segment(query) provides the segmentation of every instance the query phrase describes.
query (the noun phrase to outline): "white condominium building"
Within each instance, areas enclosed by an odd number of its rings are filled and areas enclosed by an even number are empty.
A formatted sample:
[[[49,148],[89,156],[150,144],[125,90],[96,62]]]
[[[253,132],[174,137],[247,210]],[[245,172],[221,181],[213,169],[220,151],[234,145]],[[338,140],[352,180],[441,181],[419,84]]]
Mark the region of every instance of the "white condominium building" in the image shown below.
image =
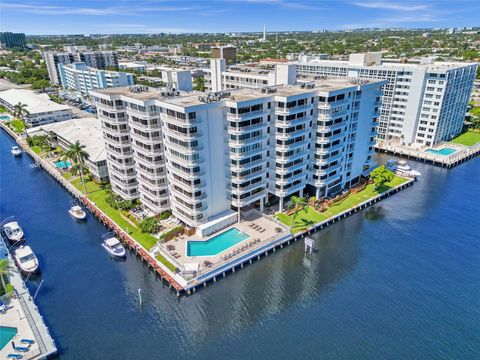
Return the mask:
[[[58,67],[62,86],[65,89],[72,90],[82,95],[88,96],[91,90],[123,86],[134,85],[134,79],[133,75],[129,73],[96,69],[89,67],[84,63],[79,62],[66,65],[60,63]]]
[[[293,86],[289,85],[257,89],[246,89],[206,94],[183,93],[177,96],[142,87],[118,88],[92,92],[103,126],[107,155],[107,162],[113,191],[127,199],[140,198],[146,208],[157,213],[170,208],[174,215],[202,235],[207,235],[237,220],[241,209],[250,206],[258,206],[261,210],[269,197],[278,197],[282,209],[286,198],[294,194],[308,193],[320,197],[331,195],[358,182],[372,168],[376,128],[378,123],[382,81],[353,82],[346,79],[334,79]]]
[[[388,80],[384,88],[378,137],[381,140],[395,140],[408,145],[417,144],[424,146],[431,146],[441,141],[449,140],[460,133],[462,129],[468,101],[476,74],[477,63],[434,62],[431,58],[424,58],[419,64],[397,63],[382,63],[381,53],[351,54],[348,61],[338,61],[304,57],[302,61],[296,62],[299,76],[305,75],[310,76],[333,78],[355,78],[383,80]]]
[[[231,66],[227,68],[225,59],[211,59],[210,68],[203,69],[204,73],[206,88],[214,92],[244,88],[249,88],[256,89],[268,86],[296,84],[296,68],[294,64],[277,64],[273,70],[247,66]]]
[[[11,111],[14,111],[16,105],[20,102],[26,105],[29,114],[23,117],[31,128],[41,125],[67,120],[72,118],[72,110],[69,106],[56,103],[49,98],[48,94],[38,94],[30,90],[24,89],[12,89],[0,92],[0,105],[3,105]]]
[[[69,64],[77,62],[82,62],[86,64],[86,66],[99,69],[106,69],[110,67],[118,68],[118,57],[116,52],[110,51],[84,51],[84,47],[76,47],[64,47],[66,52],[55,52],[49,51],[44,53],[43,56],[45,60],[51,83],[55,85],[61,84],[61,80],[59,72],[59,64]]]

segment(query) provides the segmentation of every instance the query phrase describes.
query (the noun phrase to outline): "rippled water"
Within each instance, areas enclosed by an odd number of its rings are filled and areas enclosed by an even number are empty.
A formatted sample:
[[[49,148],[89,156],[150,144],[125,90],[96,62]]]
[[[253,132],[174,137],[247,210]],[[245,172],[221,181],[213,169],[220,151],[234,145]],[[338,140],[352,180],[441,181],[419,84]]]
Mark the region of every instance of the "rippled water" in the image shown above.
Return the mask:
[[[8,152],[13,143],[2,131],[0,135],[0,218],[14,214],[25,230],[28,242],[39,256],[44,282],[37,300],[61,351],[61,359],[141,359],[180,358],[209,359],[225,358],[306,359],[480,359],[480,158],[474,159],[450,171],[410,161],[423,175],[415,185],[315,235],[318,251],[311,256],[304,256],[302,242],[288,247],[191,296],[178,299],[138,260],[129,256],[125,262],[112,262],[100,246],[99,238],[106,229],[91,216],[85,224],[74,221],[67,212],[71,198],[65,190],[41,170],[28,168],[31,161],[27,154],[17,160]],[[137,288],[143,291],[144,307],[139,307]],[[41,279],[36,279],[28,284],[33,292]]]

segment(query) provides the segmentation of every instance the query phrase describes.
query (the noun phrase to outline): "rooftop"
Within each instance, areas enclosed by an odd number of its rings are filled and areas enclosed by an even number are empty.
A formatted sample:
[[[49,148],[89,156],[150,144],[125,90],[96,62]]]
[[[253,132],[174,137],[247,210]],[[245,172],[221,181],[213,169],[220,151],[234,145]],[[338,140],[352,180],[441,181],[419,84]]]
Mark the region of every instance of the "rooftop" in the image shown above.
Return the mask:
[[[78,140],[83,145],[85,145],[85,150],[89,155],[89,160],[94,161],[106,160],[106,155],[102,129],[100,120],[96,118],[78,118],[50,124],[44,125],[38,128],[34,128],[35,131],[40,128],[44,131],[52,132],[70,143],[74,143]]]
[[[22,89],[9,89],[11,90],[1,91],[0,94],[0,99],[9,104],[13,106],[20,102],[27,105],[26,108],[30,114],[34,114],[41,113],[59,111],[68,110],[72,109],[68,106],[59,104],[50,100],[49,96],[46,94],[38,94],[30,90]]]

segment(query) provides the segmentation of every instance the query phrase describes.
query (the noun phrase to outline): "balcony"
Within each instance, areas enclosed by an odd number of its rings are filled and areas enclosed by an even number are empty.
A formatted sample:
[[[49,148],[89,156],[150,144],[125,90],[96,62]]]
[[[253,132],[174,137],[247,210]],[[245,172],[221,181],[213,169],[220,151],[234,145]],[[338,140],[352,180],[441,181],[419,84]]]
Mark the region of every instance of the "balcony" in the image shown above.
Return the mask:
[[[129,134],[130,132],[130,130],[128,128],[124,129],[108,127],[103,124],[102,125],[101,127],[103,131],[108,133],[114,136]]]
[[[172,176],[168,176],[168,180],[169,186],[173,184],[177,185],[178,186],[187,191],[192,191],[199,190],[205,187],[207,185],[201,181],[200,184],[195,184],[195,185],[191,183],[187,184],[182,181],[176,179]]]
[[[172,142],[166,138],[164,142],[165,146],[167,149],[171,148],[176,150],[182,153],[189,154],[195,154],[204,149],[202,145],[192,146],[184,146]]]
[[[106,142],[111,144],[112,145],[116,146],[127,145],[131,145],[131,141],[128,137],[128,139],[123,139],[117,138],[119,139],[114,139],[110,137],[106,136],[106,134],[103,134],[103,136]]]
[[[202,132],[190,133],[186,133],[180,132],[170,129],[166,126],[162,129],[165,135],[169,135],[185,141],[189,141],[192,140],[197,139],[202,136]]]
[[[281,163],[285,163],[293,161],[297,159],[302,158],[308,154],[304,152],[298,152],[298,153],[288,156],[280,156],[276,155],[275,160],[276,162]]]
[[[248,205],[265,197],[266,193],[266,189],[263,189],[263,190],[254,194],[249,196],[242,199],[236,199],[232,197],[231,200],[233,205],[237,207],[242,207]]]
[[[134,121],[130,119],[129,122],[129,126],[132,128],[142,131],[160,131],[161,129],[161,125],[159,120],[158,123],[154,124],[148,123],[149,124],[144,124],[140,122]]]
[[[287,174],[299,169],[306,167],[306,165],[307,165],[306,160],[294,165],[293,165],[289,167],[278,167],[278,165],[275,169],[275,172],[279,174]]]
[[[161,118],[164,122],[176,125],[183,126],[190,125],[194,125],[199,123],[201,122],[196,120],[198,119],[187,119],[189,118],[183,119],[173,117],[164,113],[162,113]]]
[[[252,167],[265,164],[267,162],[267,158],[265,157],[262,158],[262,159],[251,162],[244,164],[240,165],[236,165],[230,164],[230,167],[232,171],[241,171],[246,170]]]
[[[227,113],[227,119],[230,120],[236,120],[240,121],[241,120],[245,120],[257,117],[263,116],[269,114],[270,110],[265,109],[241,114],[237,114]]]
[[[204,211],[209,207],[205,204],[203,204],[200,208],[194,209],[191,208],[186,206],[187,205],[182,204],[176,200],[172,197],[171,203],[172,205],[172,207],[176,207],[181,209],[185,212],[189,214],[196,215]]]
[[[286,108],[276,107],[275,109],[275,113],[279,115],[287,115],[296,113],[307,110],[311,110],[313,104],[305,104],[305,105],[290,107],[292,108]]]
[[[127,108],[126,110],[128,115],[131,115],[139,118],[148,119],[153,119],[155,118],[160,119],[160,113],[158,112],[151,113],[135,110],[131,108]]]
[[[259,147],[259,148],[240,153],[229,152],[227,155],[229,155],[230,159],[234,160],[238,160],[250,157],[257,154],[266,153],[267,149],[264,147]]]
[[[178,174],[180,176],[185,179],[190,180],[194,180],[199,178],[204,175],[205,175],[205,171],[203,170],[198,171],[194,172],[187,172],[181,169],[176,168],[171,165],[167,163],[167,168],[169,172]]]
[[[257,142],[266,140],[268,138],[264,135],[261,135],[253,137],[246,139],[235,140],[233,139],[229,139],[229,145],[233,147],[241,147],[247,145],[245,144],[257,143]]]
[[[205,193],[201,193],[200,195],[196,196],[191,196],[184,193],[176,189],[175,189],[171,186],[168,187],[170,194],[174,195],[181,198],[188,203],[194,203],[207,198],[207,194]]]
[[[308,134],[308,130],[306,129],[301,129],[288,133],[280,133],[278,131],[275,135],[275,138],[279,140],[288,140],[301,134]]]
[[[243,134],[256,130],[258,130],[266,128],[267,124],[266,122],[262,122],[262,123],[241,127],[235,127],[229,126],[227,127],[229,135],[230,134],[236,135]]]
[[[308,141],[304,140],[302,141],[301,141],[286,145],[282,145],[276,144],[276,145],[275,149],[279,151],[285,151],[292,150],[299,147],[303,146],[307,144],[307,142]]]
[[[309,122],[311,120],[311,116],[305,116],[307,117],[303,117],[292,120],[278,120],[278,118],[275,122],[275,126],[278,127],[283,128],[287,128],[301,124]]]

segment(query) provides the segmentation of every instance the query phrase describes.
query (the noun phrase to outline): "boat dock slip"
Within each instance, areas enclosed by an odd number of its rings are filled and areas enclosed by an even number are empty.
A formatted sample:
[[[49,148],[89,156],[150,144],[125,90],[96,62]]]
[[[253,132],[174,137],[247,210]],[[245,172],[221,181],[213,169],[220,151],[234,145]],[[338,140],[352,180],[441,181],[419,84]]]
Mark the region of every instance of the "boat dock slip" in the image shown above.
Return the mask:
[[[10,282],[14,289],[12,296],[5,295],[3,298],[6,303],[8,308],[5,313],[0,313],[0,324],[3,326],[16,328],[18,336],[11,339],[21,346],[19,339],[23,338],[27,338],[34,341],[28,351],[22,354],[24,359],[45,359],[57,353],[57,348],[48,328],[25,283],[20,272],[15,266],[11,255],[7,249],[7,243],[0,233],[0,246],[2,253],[5,251],[11,264],[14,269],[10,278]],[[11,346],[5,346],[0,352],[0,359],[7,359],[7,355],[14,352]],[[8,302],[5,298],[8,297]]]
[[[477,156],[480,154],[480,143],[469,147],[463,145],[448,143],[445,142],[428,149],[414,149],[410,147],[403,146],[396,144],[377,143],[375,146],[376,151],[416,160],[426,163],[442,167],[451,168]]]

